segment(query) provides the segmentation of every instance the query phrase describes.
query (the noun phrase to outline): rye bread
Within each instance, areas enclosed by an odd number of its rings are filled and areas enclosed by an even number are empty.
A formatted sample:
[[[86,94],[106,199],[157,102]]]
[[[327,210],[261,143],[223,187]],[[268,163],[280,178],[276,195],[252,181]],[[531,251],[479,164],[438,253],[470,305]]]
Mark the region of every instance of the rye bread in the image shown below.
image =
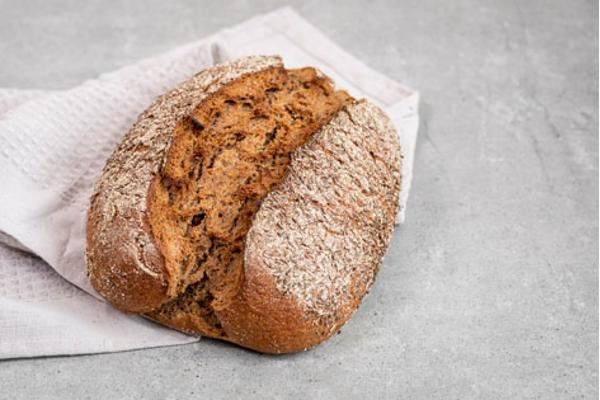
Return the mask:
[[[350,317],[373,282],[390,239],[398,204],[401,156],[396,132],[382,111],[365,101],[356,101],[342,91],[335,91],[330,81],[314,69],[285,70],[278,57],[251,57],[208,69],[157,100],[140,118],[109,160],[96,189],[89,212],[87,257],[89,278],[97,291],[120,310],[138,313],[185,332],[223,339],[263,352],[277,353],[297,351],[316,345],[336,332]]]

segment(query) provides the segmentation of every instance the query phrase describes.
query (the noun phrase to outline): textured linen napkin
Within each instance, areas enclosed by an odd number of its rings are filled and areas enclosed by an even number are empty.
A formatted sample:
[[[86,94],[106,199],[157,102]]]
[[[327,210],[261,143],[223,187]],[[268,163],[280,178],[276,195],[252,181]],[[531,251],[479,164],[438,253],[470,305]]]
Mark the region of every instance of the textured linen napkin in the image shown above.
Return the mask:
[[[103,301],[91,287],[86,279],[84,258],[86,213],[93,186],[108,156],[139,114],[159,95],[202,69],[229,59],[251,54],[281,54],[287,67],[316,66],[356,97],[367,97],[385,110],[392,120],[400,136],[404,158],[401,209],[398,222],[403,221],[412,175],[412,162],[418,126],[418,93],[374,71],[341,49],[291,9],[287,8],[253,18],[239,25],[169,52],[100,76],[70,90],[49,92],[0,89],[0,243],[0,316],[0,358],[106,352],[192,342],[198,339],[162,327],[140,317],[122,314]]]

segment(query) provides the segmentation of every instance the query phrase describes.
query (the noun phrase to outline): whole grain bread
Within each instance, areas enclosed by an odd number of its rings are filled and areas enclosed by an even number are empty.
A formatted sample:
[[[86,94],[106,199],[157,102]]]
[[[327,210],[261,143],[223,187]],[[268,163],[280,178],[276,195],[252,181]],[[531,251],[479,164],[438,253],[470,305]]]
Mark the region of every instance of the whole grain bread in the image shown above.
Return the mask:
[[[157,100],[138,120],[107,164],[92,199],[87,226],[87,260],[89,277],[95,289],[118,309],[138,313],[181,331],[227,340],[255,350],[272,353],[294,352],[314,346],[334,334],[351,316],[371,286],[389,242],[397,210],[400,185],[400,146],[393,126],[382,111],[364,100],[356,101],[343,91],[335,90],[330,80],[314,69],[285,70],[279,57],[249,57],[206,70]]]

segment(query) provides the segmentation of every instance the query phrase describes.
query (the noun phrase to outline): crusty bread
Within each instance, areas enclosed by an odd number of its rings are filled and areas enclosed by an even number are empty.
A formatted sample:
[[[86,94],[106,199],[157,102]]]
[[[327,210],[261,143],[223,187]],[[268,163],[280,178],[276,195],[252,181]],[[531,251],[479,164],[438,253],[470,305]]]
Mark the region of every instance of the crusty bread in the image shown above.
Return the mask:
[[[278,57],[250,57],[208,69],[157,100],[139,119],[108,162],[93,197],[88,218],[87,262],[90,279],[97,291],[120,310],[142,314],[178,330],[227,340],[263,352],[276,353],[293,352],[313,346],[330,337],[349,319],[372,284],[388,244],[398,206],[401,155],[397,136],[389,120],[378,108],[365,101],[356,101],[342,91],[336,91],[328,79],[312,68],[285,70]]]

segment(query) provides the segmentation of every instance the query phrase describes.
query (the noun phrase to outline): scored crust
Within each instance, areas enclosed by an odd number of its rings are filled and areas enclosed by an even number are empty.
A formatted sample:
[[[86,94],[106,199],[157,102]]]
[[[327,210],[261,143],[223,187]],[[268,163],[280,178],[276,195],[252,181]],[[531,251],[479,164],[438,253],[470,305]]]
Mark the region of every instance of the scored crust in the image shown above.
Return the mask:
[[[108,161],[95,188],[88,215],[86,253],[87,272],[93,287],[115,307],[125,312],[148,312],[161,305],[175,293],[177,282],[173,271],[168,271],[151,233],[146,213],[147,197],[152,179],[163,164],[173,130],[180,119],[189,114],[198,103],[228,83],[245,74],[283,65],[280,56],[251,56],[221,64],[203,71],[156,100],[147,110],[143,112]]]

